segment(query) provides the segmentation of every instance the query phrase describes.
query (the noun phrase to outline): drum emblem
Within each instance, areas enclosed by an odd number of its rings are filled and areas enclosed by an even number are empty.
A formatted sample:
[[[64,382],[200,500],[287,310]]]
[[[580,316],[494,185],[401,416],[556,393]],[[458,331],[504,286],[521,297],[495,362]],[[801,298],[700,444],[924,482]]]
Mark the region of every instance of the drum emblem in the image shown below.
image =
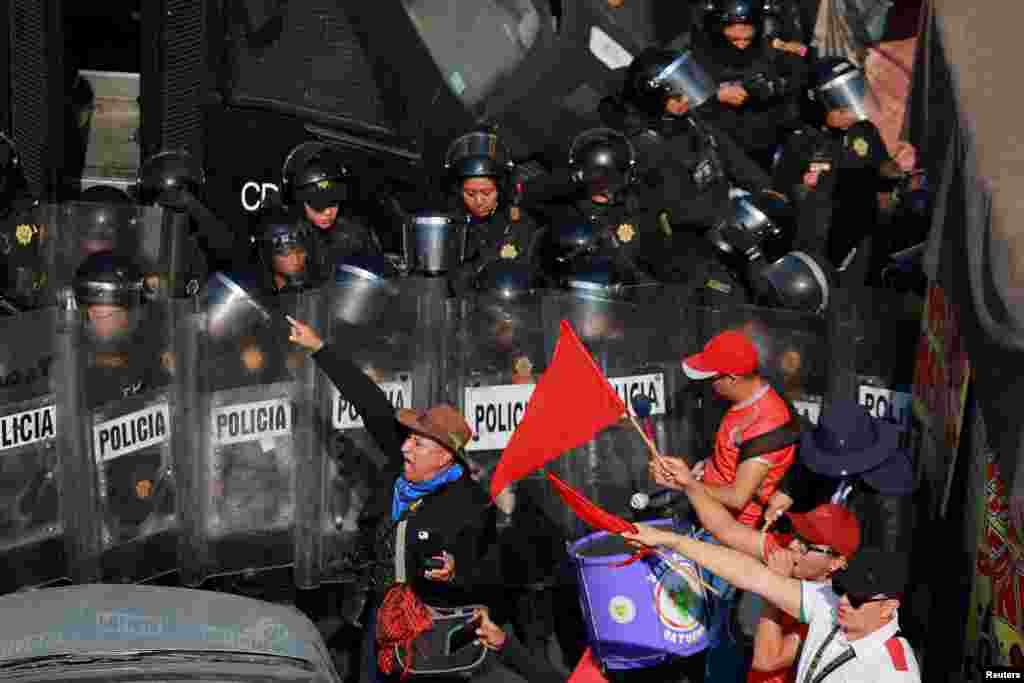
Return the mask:
[[[671,630],[684,633],[695,638],[703,632],[704,626],[696,617],[702,610],[702,598],[688,581],[670,568],[666,567],[658,579],[655,589],[655,606],[661,622]]]

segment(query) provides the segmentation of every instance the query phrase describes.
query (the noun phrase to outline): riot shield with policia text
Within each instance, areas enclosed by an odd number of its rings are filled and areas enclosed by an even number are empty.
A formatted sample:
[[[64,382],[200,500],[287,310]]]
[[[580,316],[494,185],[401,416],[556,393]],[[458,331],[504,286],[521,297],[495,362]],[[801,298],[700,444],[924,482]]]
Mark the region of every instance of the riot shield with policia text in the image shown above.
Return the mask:
[[[195,586],[214,576],[294,566],[296,542],[298,495],[316,499],[315,492],[296,490],[297,477],[303,472],[300,461],[312,451],[313,421],[308,399],[312,391],[308,357],[288,342],[284,315],[311,318],[309,293],[298,293],[299,300],[281,297],[256,303],[242,280],[215,275],[198,298],[200,311],[183,324],[181,334],[192,336],[186,344],[197,369],[183,384],[183,400],[191,407],[186,418],[190,435],[181,442],[189,446],[179,457],[188,472],[190,517],[188,546],[194,551],[182,564],[183,581]]]
[[[62,378],[57,395],[57,409],[67,436],[63,457],[81,488],[76,505],[77,525],[76,580],[147,580],[178,570],[180,533],[178,489],[173,443],[176,416],[175,385],[178,368],[172,331],[187,302],[166,300],[142,301],[141,280],[105,281],[106,271],[89,269],[96,262],[119,268],[122,261],[106,263],[103,253],[80,269],[66,316],[67,353],[62,358]]]
[[[446,401],[460,408],[474,435],[467,445],[466,458],[474,478],[487,489],[504,447],[519,424],[537,379],[547,366],[549,358],[543,321],[543,292],[523,292],[514,296],[508,291],[495,290],[470,296],[451,308],[447,327],[444,372]],[[495,581],[507,587],[536,584],[551,577],[564,552],[564,533],[557,521],[561,512],[553,503],[542,471],[514,483],[497,496],[496,503],[501,514],[498,519],[502,559],[493,573]]]
[[[0,335],[6,342],[0,346],[0,594],[25,587],[42,585],[68,577],[64,518],[67,501],[62,490],[65,480],[58,454],[58,424],[54,393],[59,365],[56,361],[56,310],[49,308],[0,319]]]
[[[695,448],[692,407],[683,390],[687,383],[679,365],[679,358],[692,344],[697,332],[691,309],[683,305],[686,295],[682,288],[640,286],[608,289],[605,293],[571,288],[567,292],[548,295],[545,300],[545,330],[557,335],[558,320],[569,321],[599,368],[632,415],[642,403],[649,413],[640,425],[661,453],[687,457]],[[555,461],[575,482],[574,486],[605,509],[630,519],[646,519],[658,512],[646,504],[656,491],[647,471],[649,449],[630,421],[623,420],[602,431],[590,442]],[[574,538],[586,533],[586,528],[574,521]]]
[[[444,302],[439,291],[435,301],[426,300],[436,293],[423,287],[419,278],[382,278],[356,273],[356,268],[347,263],[348,275],[342,275],[322,290],[321,334],[330,344],[343,348],[346,355],[385,391],[396,410],[400,408],[424,409],[435,403],[434,388],[441,382],[441,367],[437,352],[440,332],[429,311],[443,310]],[[319,478],[324,503],[318,527],[323,533],[323,582],[347,582],[359,579],[359,569],[354,563],[359,517],[373,492],[385,483],[381,480],[390,454],[383,453],[364,426],[362,415],[324,375],[318,372],[317,398],[323,465]]]

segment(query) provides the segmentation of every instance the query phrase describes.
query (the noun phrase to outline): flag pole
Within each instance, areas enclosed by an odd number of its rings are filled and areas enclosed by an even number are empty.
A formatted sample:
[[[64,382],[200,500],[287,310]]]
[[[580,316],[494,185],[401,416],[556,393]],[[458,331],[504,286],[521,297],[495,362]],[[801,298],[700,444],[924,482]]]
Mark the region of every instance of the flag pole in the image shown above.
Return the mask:
[[[650,453],[656,461],[660,461],[663,456],[659,453],[655,444],[651,440],[636,419],[637,418],[626,410],[626,415],[628,416],[631,423],[643,439],[648,448]]]

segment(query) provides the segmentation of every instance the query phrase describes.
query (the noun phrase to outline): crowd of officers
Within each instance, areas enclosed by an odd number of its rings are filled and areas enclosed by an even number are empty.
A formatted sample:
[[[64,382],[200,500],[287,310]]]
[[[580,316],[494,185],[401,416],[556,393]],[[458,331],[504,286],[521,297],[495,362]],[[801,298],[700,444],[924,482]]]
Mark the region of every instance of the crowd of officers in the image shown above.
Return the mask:
[[[625,71],[622,90],[602,101],[598,113],[604,126],[583,131],[573,140],[565,164],[540,177],[523,178],[495,130],[484,125],[452,141],[443,161],[450,202],[435,213],[457,227],[457,263],[440,273],[453,297],[489,290],[596,287],[615,297],[635,286],[664,282],[688,288],[694,304],[756,302],[821,313],[830,287],[879,284],[892,233],[879,197],[910,182],[913,158],[892,159],[871,117],[879,113],[861,67],[841,58],[816,58],[790,12],[765,13],[761,2],[732,0],[712,3],[684,49],[650,48],[639,53]],[[263,209],[255,231],[222,223],[202,202],[203,170],[185,153],[164,153],[147,160],[140,172],[138,203],[158,204],[180,220],[188,245],[171,297],[195,296],[211,269],[226,270],[266,297],[350,279],[355,272],[386,279],[423,271],[408,245],[401,255],[386,254],[372,226],[350,213],[353,174],[342,155],[325,144],[301,144],[284,162],[280,202]],[[82,242],[73,291],[97,349],[111,348],[106,369],[123,365],[122,356],[137,347],[142,326],[134,313],[162,287],[117,244],[117,233],[100,231]],[[11,313],[53,303],[41,299],[43,266],[17,219],[0,234],[0,260],[5,270],[1,303]],[[13,145],[4,137],[3,204],[11,217],[31,205]],[[105,187],[82,195],[98,207],[134,201]],[[130,384],[157,383],[163,366],[143,363],[145,377]],[[110,222],[97,207],[94,223]]]

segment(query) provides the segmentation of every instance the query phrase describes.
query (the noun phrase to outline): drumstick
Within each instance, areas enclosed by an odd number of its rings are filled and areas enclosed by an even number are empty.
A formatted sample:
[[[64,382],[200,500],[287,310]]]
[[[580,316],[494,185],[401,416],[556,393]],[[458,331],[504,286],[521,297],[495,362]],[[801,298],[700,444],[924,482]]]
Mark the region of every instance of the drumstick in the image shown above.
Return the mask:
[[[654,553],[661,559],[667,563],[672,569],[681,575],[685,573],[694,579],[705,589],[718,597],[721,597],[721,593],[702,579],[693,569],[679,564],[658,549],[654,549]]]

